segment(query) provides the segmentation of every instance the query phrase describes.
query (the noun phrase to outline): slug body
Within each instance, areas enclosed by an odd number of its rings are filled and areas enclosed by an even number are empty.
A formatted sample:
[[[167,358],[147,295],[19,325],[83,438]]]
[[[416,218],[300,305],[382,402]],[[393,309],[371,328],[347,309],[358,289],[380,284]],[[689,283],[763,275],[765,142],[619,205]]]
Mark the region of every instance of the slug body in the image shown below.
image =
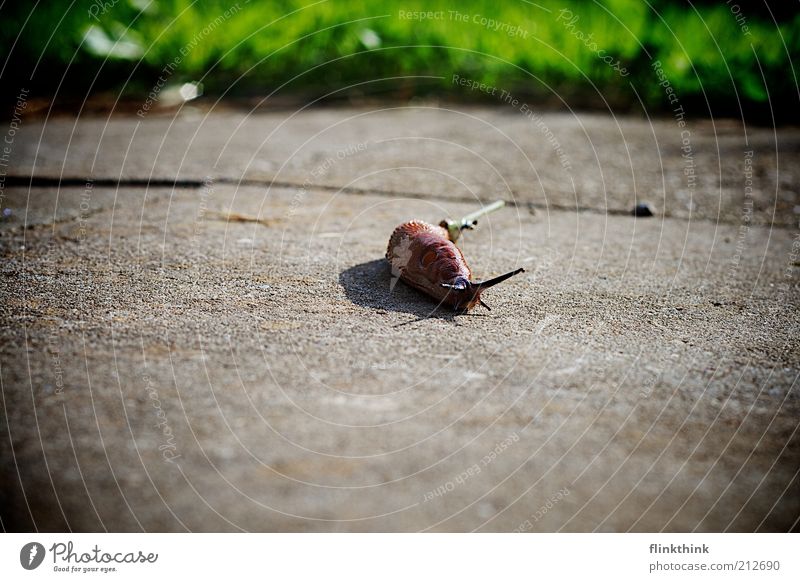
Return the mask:
[[[480,304],[488,308],[481,300],[481,293],[486,289],[524,270],[520,269],[485,282],[475,282],[471,281],[472,273],[461,251],[448,236],[448,230],[441,226],[436,226],[420,221],[411,221],[398,226],[391,235],[386,255],[391,267],[393,276],[398,277],[408,284],[432,297],[441,303],[449,305],[459,312],[469,310]]]

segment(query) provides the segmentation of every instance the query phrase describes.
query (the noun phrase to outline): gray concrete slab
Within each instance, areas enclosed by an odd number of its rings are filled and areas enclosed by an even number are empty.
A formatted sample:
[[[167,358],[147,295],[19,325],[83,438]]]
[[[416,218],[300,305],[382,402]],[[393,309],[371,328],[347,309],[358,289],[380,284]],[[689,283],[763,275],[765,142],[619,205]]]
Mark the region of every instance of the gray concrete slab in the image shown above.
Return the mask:
[[[524,265],[528,271],[484,295],[492,310],[454,316],[400,283],[390,294],[390,274],[382,258],[391,229],[405,219],[459,216],[475,207],[446,197],[425,199],[324,190],[215,184],[199,188],[8,188],[5,201],[16,213],[2,224],[2,333],[0,347],[3,415],[1,508],[4,528],[54,530],[463,531],[784,531],[796,526],[800,505],[797,494],[800,359],[796,229],[732,223],[511,208],[491,216],[463,240],[464,253],[479,278]]]
[[[241,180],[268,181],[308,187],[323,186],[468,201],[503,199],[545,208],[587,209],[603,212],[629,212],[638,201],[648,201],[659,215],[733,223],[740,222],[745,209],[758,224],[796,225],[800,216],[797,169],[800,159],[800,133],[795,129],[781,129],[780,140],[771,128],[746,127],[729,120],[645,119],[581,113],[549,113],[518,107],[470,108],[441,105],[370,109],[324,108],[291,112],[204,111],[188,106],[174,116],[127,116],[37,119],[26,120],[16,135],[9,175],[88,179],[145,179],[198,180],[208,175],[237,182]]]

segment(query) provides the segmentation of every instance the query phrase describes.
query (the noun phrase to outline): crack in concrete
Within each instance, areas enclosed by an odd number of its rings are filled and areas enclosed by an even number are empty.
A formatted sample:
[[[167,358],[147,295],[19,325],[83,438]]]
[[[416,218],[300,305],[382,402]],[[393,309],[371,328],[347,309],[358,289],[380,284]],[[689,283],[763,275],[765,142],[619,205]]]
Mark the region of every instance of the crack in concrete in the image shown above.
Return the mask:
[[[188,189],[199,189],[207,185],[207,178],[107,178],[94,178],[88,179],[72,177],[22,176],[8,175],[6,179],[6,187],[85,187],[88,181],[95,186],[118,188],[143,188],[158,187]],[[311,189],[353,195],[372,195],[388,197],[400,197],[423,200],[436,200],[446,202],[474,204],[480,202],[487,204],[496,200],[483,200],[462,196],[442,196],[416,192],[375,189],[367,189],[323,184],[315,185]],[[634,216],[634,208],[629,211],[610,208],[583,207],[552,203],[522,202],[514,200],[504,200],[507,206],[533,211],[537,210],[575,212],[608,216]],[[291,181],[264,180],[248,178],[215,177],[212,183],[225,185],[276,188],[305,188],[303,184]],[[706,222],[720,224],[738,224],[738,221],[714,220],[707,218],[698,218],[678,216],[667,212],[652,215],[653,218],[668,218],[685,221]],[[783,225],[776,223],[767,223],[761,225],[785,230],[792,229],[793,225]]]

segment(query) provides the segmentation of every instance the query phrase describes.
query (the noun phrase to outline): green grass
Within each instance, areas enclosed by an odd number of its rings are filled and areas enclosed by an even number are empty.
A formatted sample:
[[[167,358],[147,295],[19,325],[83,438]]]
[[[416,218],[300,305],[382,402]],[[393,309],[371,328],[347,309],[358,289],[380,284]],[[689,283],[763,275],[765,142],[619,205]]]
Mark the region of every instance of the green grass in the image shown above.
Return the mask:
[[[25,77],[42,55],[34,82],[47,87],[72,62],[63,90],[82,93],[100,70],[94,89],[122,89],[133,95],[149,90],[164,67],[185,52],[169,82],[203,81],[206,92],[231,95],[267,93],[280,87],[280,93],[315,94],[363,83],[348,93],[398,92],[403,95],[434,93],[466,98],[489,98],[451,84],[454,73],[512,91],[558,101],[556,94],[574,102],[601,102],[603,97],[635,107],[640,97],[648,107],[665,105],[663,89],[657,85],[650,63],[659,59],[682,103],[695,104],[697,114],[702,114],[706,98],[718,108],[738,110],[738,102],[759,107],[797,101],[794,63],[800,55],[800,15],[783,14],[778,26],[754,2],[740,1],[750,34],[745,35],[725,2],[708,3],[654,2],[655,10],[640,0],[610,0],[587,2],[539,0],[534,4],[518,0],[457,2],[388,1],[380,2],[309,2],[238,0],[239,11],[202,32],[237,2],[211,0],[194,2],[187,0],[120,0],[95,20],[88,15],[92,2],[42,2],[31,14],[28,3],[15,3],[1,11],[4,23],[0,39],[6,53],[17,39],[4,78]],[[528,38],[492,31],[471,20],[477,15],[522,28]],[[400,11],[444,11],[444,19],[421,21],[399,18]],[[600,49],[630,72],[623,77],[595,54]],[[428,75],[442,79],[375,82],[381,78]],[[563,8],[579,18],[570,31],[558,16]],[[469,15],[467,23],[451,19],[450,10]],[[593,48],[577,37],[592,34]]]

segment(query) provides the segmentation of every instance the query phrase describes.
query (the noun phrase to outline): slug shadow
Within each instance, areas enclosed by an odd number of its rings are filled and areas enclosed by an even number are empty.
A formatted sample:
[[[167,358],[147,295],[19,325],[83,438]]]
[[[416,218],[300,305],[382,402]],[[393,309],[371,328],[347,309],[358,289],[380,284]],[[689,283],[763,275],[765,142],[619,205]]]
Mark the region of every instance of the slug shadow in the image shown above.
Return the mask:
[[[343,288],[347,297],[356,305],[373,309],[400,312],[416,315],[421,319],[432,318],[454,321],[456,316],[467,315],[452,310],[449,306],[439,306],[438,302],[398,280],[390,292],[391,276],[390,268],[385,258],[359,264],[342,271],[339,276],[339,281]],[[472,316],[484,316],[476,314],[468,314]]]

